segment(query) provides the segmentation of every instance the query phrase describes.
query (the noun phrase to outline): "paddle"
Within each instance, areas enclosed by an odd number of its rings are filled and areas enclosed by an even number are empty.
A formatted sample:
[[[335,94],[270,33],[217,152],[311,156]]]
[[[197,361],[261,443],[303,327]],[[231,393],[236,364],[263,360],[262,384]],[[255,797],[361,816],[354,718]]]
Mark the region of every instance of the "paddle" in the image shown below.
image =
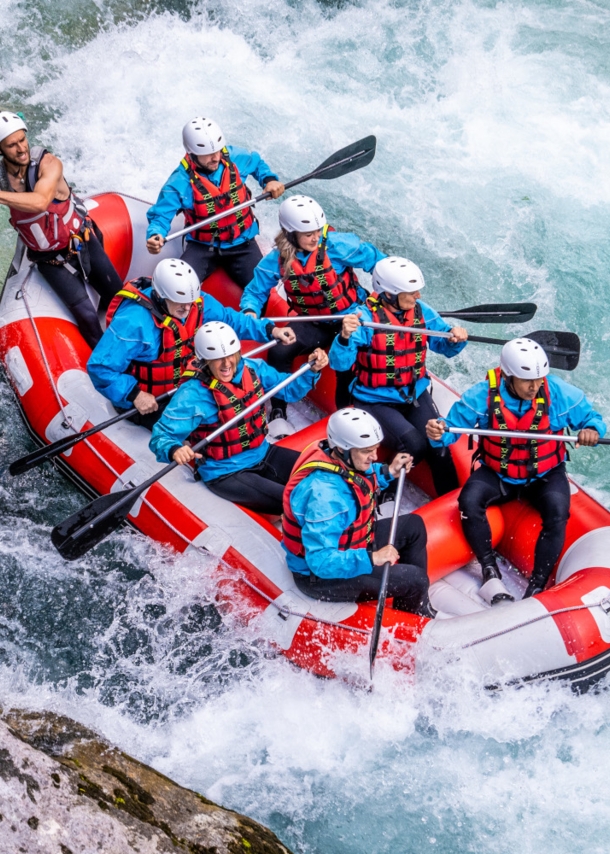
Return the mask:
[[[336,152],[311,172],[284,184],[286,190],[312,179],[334,179],[350,173],[367,165],[374,159],[376,147],[376,137],[371,135],[356,142]],[[256,197],[168,235],[164,241],[168,242],[244,209],[251,207],[264,200],[271,198],[271,192],[264,192]]]
[[[100,542],[126,519],[137,499],[151,486],[179,465],[174,461],[138,486],[126,488],[120,491],[101,496],[53,528],[51,536],[53,544],[66,560],[76,560]],[[202,440],[192,447],[194,451],[199,451],[220,435],[238,423],[286,386],[311,369],[311,364],[307,362],[276,386]]]
[[[391,565],[389,561],[384,564],[383,571],[374,623],[372,633],[369,653],[370,667],[370,678],[373,679],[374,664],[377,653],[383,616],[387,594],[389,575]],[[400,509],[400,505],[405,481],[406,471],[404,467],[400,471],[398,483],[396,491],[394,511],[393,512],[389,537],[388,541],[388,545],[394,545]]]
[[[38,449],[12,462],[8,468],[9,473],[14,476],[24,473],[65,452],[80,442],[111,426],[136,414],[138,410],[134,407],[115,416],[85,431],[66,436],[49,445]],[[277,338],[249,352],[247,356],[252,357],[265,350],[269,349],[277,344]],[[176,390],[175,388],[155,398],[158,403],[173,395]]]
[[[451,317],[481,323],[523,323],[532,319],[538,309],[534,303],[516,303],[514,304],[485,304],[457,310],[453,312],[449,311],[439,312],[442,317]],[[324,321],[331,322],[344,318],[345,314],[335,315],[317,315],[313,316],[299,315],[280,317],[270,317],[264,319],[274,322],[289,322]]]
[[[529,332],[524,336],[538,343],[544,350],[549,360],[549,364],[552,368],[570,371],[575,369],[578,365],[580,353],[580,340],[577,334],[571,332],[542,330],[542,331]],[[365,321],[361,324],[366,327],[397,333],[409,333],[442,338],[450,338],[452,333],[388,324],[382,324]],[[468,342],[502,345],[507,344],[509,339],[503,339],[479,336],[469,335]]]
[[[465,428],[447,427],[445,424],[445,432],[460,434],[490,436],[497,436],[505,438],[510,438],[532,440],[538,441],[547,440],[569,443],[576,443],[578,440],[578,435],[535,434],[531,432],[509,431],[503,430],[494,430],[475,428]],[[584,447],[595,447],[598,445],[610,445],[610,438],[599,438],[596,446],[581,446]]]

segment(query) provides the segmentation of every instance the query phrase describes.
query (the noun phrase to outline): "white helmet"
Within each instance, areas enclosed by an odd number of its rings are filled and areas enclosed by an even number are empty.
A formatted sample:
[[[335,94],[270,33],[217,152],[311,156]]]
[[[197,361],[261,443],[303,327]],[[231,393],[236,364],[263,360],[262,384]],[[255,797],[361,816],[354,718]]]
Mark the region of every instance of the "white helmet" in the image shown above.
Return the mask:
[[[327,426],[327,435],[329,446],[344,451],[349,451],[354,448],[367,448],[380,443],[383,439],[382,428],[376,419],[369,413],[361,409],[348,407],[337,411],[330,416]]]
[[[299,195],[288,198],[279,207],[279,224],[284,231],[289,232],[307,233],[321,229],[326,225],[326,218],[323,210],[319,204],[311,198],[303,195]]]
[[[0,142],[18,130],[23,130],[27,132],[27,127],[23,119],[17,114],[7,111],[0,111]]]
[[[181,304],[192,303],[200,296],[200,284],[198,276],[190,265],[179,259],[166,258],[160,261],[155,268],[152,279],[152,287],[159,297]]]
[[[372,276],[373,290],[377,293],[383,292],[395,295],[402,293],[411,293],[421,290],[425,285],[424,277],[419,267],[408,259],[396,256],[388,256],[375,264]]]
[[[202,117],[197,117],[185,125],[182,132],[183,142],[185,148],[187,152],[197,155],[207,155],[219,151],[225,147],[225,140],[222,131],[216,122]]]
[[[500,366],[505,375],[525,379],[538,379],[547,376],[549,372],[549,364],[547,355],[539,344],[528,338],[517,338],[506,343],[501,351]]]
[[[228,324],[218,321],[210,321],[202,326],[197,332],[194,339],[194,346],[197,357],[204,360],[212,360],[229,356],[240,351],[241,343],[235,331]]]

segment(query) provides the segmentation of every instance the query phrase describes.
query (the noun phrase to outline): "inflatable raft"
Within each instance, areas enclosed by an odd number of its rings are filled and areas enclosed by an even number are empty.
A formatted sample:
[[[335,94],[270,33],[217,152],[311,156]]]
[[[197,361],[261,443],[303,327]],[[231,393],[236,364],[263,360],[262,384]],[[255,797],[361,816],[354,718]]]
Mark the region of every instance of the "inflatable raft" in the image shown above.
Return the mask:
[[[444,619],[428,620],[386,607],[379,658],[389,658],[396,668],[412,669],[427,653],[450,654],[470,663],[484,685],[549,678],[565,680],[583,690],[610,670],[610,512],[572,481],[571,513],[564,550],[557,567],[553,586],[535,598],[489,607],[478,594],[482,579],[476,570],[465,569],[474,557],[461,531],[456,492],[435,499],[428,469],[423,462],[410,475],[428,533],[431,600]],[[277,519],[267,518],[219,498],[194,479],[191,468],[180,466],[147,490],[128,516],[132,527],[180,552],[201,551],[217,559],[219,597],[237,604],[244,618],[257,620],[257,630],[294,663],[322,676],[333,676],[356,656],[366,662],[376,603],[326,603],[305,597],[296,587],[284,559]],[[116,413],[110,403],[94,390],[85,369],[89,351],[71,316],[27,258],[19,241],[0,299],[0,355],[30,434],[41,445],[108,420]],[[63,471],[91,498],[141,483],[162,468],[148,449],[149,432],[124,420],[78,444],[56,461]],[[104,234],[106,249],[123,280],[151,274],[158,259],[145,251],[146,202],[112,192],[89,199],[86,205]],[[526,578],[532,573],[534,544],[541,526],[537,511],[522,502],[516,501],[488,510],[495,548]],[[216,273],[206,283],[206,290],[236,308],[240,291],[225,277]],[[324,435],[323,419],[280,441],[298,450]],[[333,396],[333,374],[328,370],[313,394],[313,404],[328,414]],[[470,455],[465,437],[451,448],[462,483],[470,472]],[[457,394],[436,377],[432,393],[442,415],[447,412]],[[270,316],[286,314],[286,306],[278,292],[270,299]],[[180,252],[179,246],[169,243],[161,257]]]

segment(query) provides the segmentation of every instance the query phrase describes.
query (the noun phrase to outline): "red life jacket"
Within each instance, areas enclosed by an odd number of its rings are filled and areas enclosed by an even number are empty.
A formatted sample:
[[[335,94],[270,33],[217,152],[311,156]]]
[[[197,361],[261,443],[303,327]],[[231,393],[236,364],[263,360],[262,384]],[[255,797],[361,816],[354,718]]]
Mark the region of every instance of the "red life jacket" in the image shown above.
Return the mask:
[[[322,237],[315,254],[311,253],[304,267],[298,259],[294,259],[289,273],[280,266],[280,273],[285,290],[288,303],[298,314],[305,315],[313,314],[330,315],[342,312],[358,301],[357,279],[352,267],[347,267],[341,275],[337,274],[328,257],[326,249],[329,226],[323,228]]]
[[[139,389],[157,396],[176,387],[185,369],[187,361],[193,356],[194,348],[193,339],[202,322],[203,312],[203,300],[199,296],[194,302],[184,323],[168,315],[163,315],[149,297],[143,294],[139,288],[150,286],[151,278],[141,277],[126,284],[115,295],[109,305],[106,318],[109,325],[118,308],[124,300],[131,300],[147,309],[151,312],[155,326],[162,330],[161,346],[158,358],[151,362],[132,361],[127,372],[136,377]]]
[[[65,201],[53,200],[44,212],[36,214],[17,210],[9,205],[10,215],[9,221],[28,248],[37,252],[49,252],[62,250],[68,247],[72,237],[79,234],[84,224],[84,218],[77,209],[71,190],[69,196]],[[25,192],[32,192],[37,179],[40,163],[47,150],[37,145],[30,150],[31,161],[26,174]]]
[[[567,450],[562,442],[513,439],[480,436],[479,441],[478,456],[484,463],[503,477],[528,481],[547,472],[565,460]],[[548,414],[551,401],[548,383],[545,377],[538,393],[529,410],[519,417],[507,408],[500,394],[501,371],[499,367],[488,372],[489,393],[488,402],[488,409],[490,417],[490,429],[529,432],[550,433],[550,419]],[[555,434],[561,436],[563,430]]]
[[[341,461],[335,461],[324,451],[321,443],[314,443],[305,449],[297,461],[284,491],[282,524],[283,528],[283,544],[293,554],[300,557],[305,557],[305,551],[302,540],[302,530],[293,513],[290,503],[290,496],[295,487],[305,478],[314,471],[327,471],[335,473],[349,485],[354,497],[358,511],[355,521],[342,533],[338,547],[341,552],[353,548],[366,548],[374,543],[374,532],[376,497],[378,490],[376,475],[367,476],[348,467]]]
[[[402,390],[406,387],[406,397],[410,399],[414,396],[415,385],[418,379],[426,376],[426,351],[425,336],[412,333],[398,334],[375,329],[370,346],[359,349],[354,370],[359,382],[368,387],[397,387]],[[405,326],[426,329],[421,306],[417,301],[414,308],[404,313],[402,322],[392,313],[385,310],[381,304],[379,294],[373,294],[366,300],[366,305],[371,311],[374,322],[394,325],[398,328]]]
[[[198,171],[199,167],[190,154],[186,154],[181,163],[188,175],[191,184],[193,196],[193,210],[184,210],[186,227],[251,199],[251,193],[241,178],[239,172],[229,156],[228,150],[224,147],[220,162],[224,167],[219,187]],[[251,207],[228,215],[217,221],[191,232],[191,237],[197,241],[210,244],[215,242],[232,243],[256,221]]]
[[[192,445],[200,441],[264,395],[264,390],[260,380],[254,369],[244,364],[241,381],[224,384],[212,377],[208,370],[199,368],[199,363],[194,361],[183,374],[183,381],[190,379],[198,379],[202,385],[210,390],[218,407],[218,421],[212,424],[202,424],[189,436],[189,441]],[[265,439],[267,431],[267,420],[263,404],[243,420],[216,438],[202,450],[202,454],[216,460],[223,460],[245,451],[259,447]]]

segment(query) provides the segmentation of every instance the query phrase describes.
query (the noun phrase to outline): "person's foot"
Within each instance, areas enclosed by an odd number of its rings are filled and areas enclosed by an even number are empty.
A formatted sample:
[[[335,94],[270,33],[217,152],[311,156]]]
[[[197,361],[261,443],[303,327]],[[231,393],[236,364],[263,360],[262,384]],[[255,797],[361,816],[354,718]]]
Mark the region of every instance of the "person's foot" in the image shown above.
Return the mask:
[[[492,606],[496,605],[502,602],[510,602],[514,601],[514,597],[508,592],[501,580],[501,572],[495,563],[482,566],[483,584],[479,591],[479,595]]]
[[[543,591],[545,585],[539,585],[541,583],[531,578],[522,598],[525,599],[537,595]]]
[[[287,420],[287,410],[279,406],[274,406],[271,411],[269,418],[269,422],[279,419]]]
[[[268,423],[267,434],[268,440],[274,443],[294,433],[296,429],[287,421],[286,414],[286,410],[279,407],[274,407],[271,411]]]

